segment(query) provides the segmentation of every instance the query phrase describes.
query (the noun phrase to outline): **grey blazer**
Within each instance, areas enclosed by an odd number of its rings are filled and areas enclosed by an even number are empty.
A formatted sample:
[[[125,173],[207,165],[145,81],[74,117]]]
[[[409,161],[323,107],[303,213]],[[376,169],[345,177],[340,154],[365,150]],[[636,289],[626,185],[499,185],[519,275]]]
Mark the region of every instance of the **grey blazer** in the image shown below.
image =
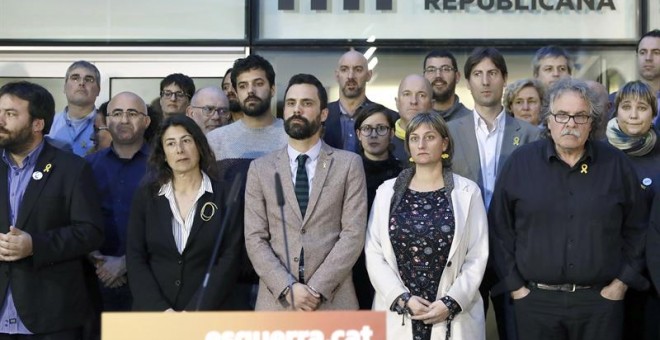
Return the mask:
[[[458,119],[448,122],[450,133],[454,143],[454,155],[452,161],[452,171],[477,183],[483,194],[483,181],[479,153],[474,124],[474,111],[472,115],[467,115]],[[528,123],[506,115],[504,133],[498,163],[498,173],[512,152],[522,145],[540,139],[540,129]]]
[[[318,309],[359,309],[350,271],[363,249],[365,239],[367,216],[366,182],[361,159],[357,154],[332,148],[324,143],[319,156],[306,215],[303,219],[295,196],[288,156],[286,148],[271,153],[252,162],[248,172],[245,199],[245,237],[247,252],[260,279],[256,310],[283,310],[291,307],[278,297],[288,285],[297,280],[300,250],[304,245],[306,283],[321,293],[324,299]],[[287,271],[280,210],[277,204],[274,175],[277,171],[281,176],[285,202],[284,211],[291,262],[291,272]]]

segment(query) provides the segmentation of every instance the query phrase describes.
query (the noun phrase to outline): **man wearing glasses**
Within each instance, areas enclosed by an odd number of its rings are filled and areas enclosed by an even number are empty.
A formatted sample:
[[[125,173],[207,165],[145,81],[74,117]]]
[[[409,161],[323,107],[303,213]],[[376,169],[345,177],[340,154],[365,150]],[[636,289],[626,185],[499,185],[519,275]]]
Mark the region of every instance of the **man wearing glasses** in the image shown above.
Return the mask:
[[[547,126],[547,138],[523,146],[513,153],[502,170],[496,185],[489,213],[491,252],[500,282],[492,289],[512,296],[519,339],[551,340],[574,339],[621,339],[623,320],[623,299],[627,288],[645,289],[649,284],[640,274],[643,264],[643,245],[645,234],[645,210],[634,169],[624,154],[595,139],[594,132],[602,115],[594,95],[583,80],[563,79],[553,85],[548,96],[549,106],[544,113]]]
[[[63,149],[70,150],[82,157],[95,147],[91,139],[94,132],[94,124],[96,113],[95,101],[100,91],[100,72],[96,66],[87,61],[81,60],[73,63],[67,68],[64,90],[67,100],[67,105],[63,111],[56,114],[48,137],[54,145]]]
[[[218,87],[211,86],[203,88],[197,91],[191,100],[191,104],[186,108],[186,115],[193,119],[200,127],[205,134],[219,127],[226,125],[230,122],[231,116],[229,109],[229,101],[223,91]]]
[[[160,84],[160,104],[163,115],[163,119],[176,114],[185,114],[187,108],[190,104],[190,100],[195,92],[195,86],[193,80],[186,75],[179,73],[175,73],[169,75],[162,80]]]
[[[112,138],[111,146],[85,157],[92,168],[96,183],[99,190],[105,229],[105,240],[101,248],[91,253],[90,258],[96,269],[96,275],[101,286],[104,311],[128,311],[131,307],[131,296],[127,282],[125,257],[126,229],[133,195],[146,171],[146,166],[150,151],[149,147],[144,138],[144,133],[150,123],[146,105],[142,98],[132,92],[122,92],[112,98],[107,107],[107,126]]]
[[[455,93],[456,84],[460,81],[461,75],[457,67],[457,63],[454,56],[451,52],[444,50],[434,50],[427,54],[424,60],[423,69],[425,78],[431,83],[433,91],[433,110],[439,113],[447,122],[451,120],[470,115],[471,111],[460,102],[459,98]]]

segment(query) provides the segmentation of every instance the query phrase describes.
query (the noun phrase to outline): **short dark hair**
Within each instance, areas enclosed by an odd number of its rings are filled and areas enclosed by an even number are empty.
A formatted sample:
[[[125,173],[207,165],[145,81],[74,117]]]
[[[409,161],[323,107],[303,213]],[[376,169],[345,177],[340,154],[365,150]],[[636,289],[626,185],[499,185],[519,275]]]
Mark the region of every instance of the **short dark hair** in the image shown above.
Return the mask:
[[[388,125],[391,129],[395,129],[395,122],[391,115],[388,114],[389,109],[382,105],[375,103],[365,105],[357,109],[355,113],[355,117],[354,130],[359,130],[362,124],[366,119],[375,114],[382,113],[386,118]]]
[[[178,73],[174,73],[167,76],[161,81],[160,86],[160,91],[162,92],[166,86],[173,84],[177,85],[187,96],[190,100],[194,94],[196,90],[193,79],[188,76],[184,74]]]
[[[642,40],[647,37],[660,38],[660,29],[654,29],[643,34],[640,38],[637,43],[636,52],[637,54],[639,51],[639,46]]]
[[[434,51],[429,52],[424,59],[423,68],[425,70],[428,59],[435,58],[447,58],[451,60],[452,67],[458,72],[458,68],[456,59],[454,55],[450,52],[446,50],[432,50]]]
[[[558,46],[552,45],[548,45],[550,46],[545,46],[537,50],[532,60],[533,76],[537,77],[539,73],[541,60],[548,57],[556,58],[560,57],[564,57],[567,62],[567,70],[569,75],[573,74],[572,73],[573,67],[573,62],[572,58],[564,48]]]
[[[225,73],[223,77],[223,81],[229,74],[229,77],[231,77],[231,74],[233,70],[233,68],[228,68]]]
[[[294,85],[303,84],[307,84],[312,85],[316,87],[320,103],[320,110],[327,108],[328,100],[327,93],[324,87],[320,81],[313,75],[309,74],[295,74],[290,80],[285,91],[284,96],[285,100],[288,93],[289,88]]]
[[[490,59],[493,63],[499,70],[502,74],[505,79],[508,75],[507,65],[503,56],[496,48],[488,47],[479,47],[474,49],[468,57],[464,66],[464,77],[468,78],[473,68],[483,60],[486,59]]]
[[[43,135],[48,134],[52,125],[55,112],[55,102],[51,93],[40,85],[24,81],[18,81],[5,84],[5,85],[0,88],[0,96],[9,95],[19,98],[28,102],[28,110],[32,119],[40,119],[44,120],[44,124]]]
[[[637,81],[632,81],[627,83],[621,88],[619,90],[616,95],[614,104],[615,116],[618,114],[618,107],[622,101],[629,98],[636,99],[643,101],[650,107],[652,113],[652,117],[656,117],[658,115],[657,100],[656,95],[649,85],[639,80]]]
[[[206,173],[210,178],[217,179],[217,168],[215,156],[203,132],[196,122],[185,115],[174,115],[167,118],[160,127],[152,142],[152,151],[149,159],[149,163],[147,179],[153,191],[157,192],[161,186],[172,180],[173,176],[172,170],[167,163],[162,140],[163,135],[168,128],[172,126],[181,126],[191,135],[196,145],[200,157],[199,161],[200,169]]]
[[[249,71],[255,69],[259,69],[263,70],[266,74],[267,79],[271,88],[275,85],[275,73],[273,68],[271,64],[264,58],[258,55],[254,54],[246,57],[238,59],[234,62],[231,74],[231,78],[232,86],[237,90],[237,77],[241,74]]]

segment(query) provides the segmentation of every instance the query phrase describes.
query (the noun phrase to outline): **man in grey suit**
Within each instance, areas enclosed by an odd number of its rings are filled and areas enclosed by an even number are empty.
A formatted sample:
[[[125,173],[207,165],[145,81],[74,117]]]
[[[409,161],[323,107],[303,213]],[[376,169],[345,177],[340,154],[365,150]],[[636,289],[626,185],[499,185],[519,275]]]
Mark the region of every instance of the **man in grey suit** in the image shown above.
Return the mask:
[[[498,172],[512,152],[521,145],[538,139],[541,131],[536,127],[507,115],[502,104],[502,96],[508,75],[506,63],[499,51],[493,48],[476,48],[466,60],[464,74],[475,103],[473,114],[449,122],[448,126],[455,145],[452,169],[457,173],[476,182],[481,189],[487,209],[489,206]],[[512,310],[505,310],[505,293],[493,298],[500,339],[507,340],[516,339]],[[480,289],[487,310],[488,302],[488,292],[497,279],[490,265],[486,272]]]
[[[313,75],[299,74],[292,77],[285,92],[284,110],[285,130],[288,136],[288,146],[253,161],[249,168],[245,198],[245,237],[248,254],[260,279],[256,310],[284,310],[293,307],[297,310],[310,311],[322,309],[359,309],[350,271],[363,249],[367,217],[367,202],[365,177],[361,159],[357,154],[328,147],[320,138],[322,122],[327,118],[327,94],[322,84]],[[285,204],[284,211],[289,249],[286,249],[281,217],[277,197],[275,176],[280,173]],[[289,251],[293,259],[289,270],[286,265]]]

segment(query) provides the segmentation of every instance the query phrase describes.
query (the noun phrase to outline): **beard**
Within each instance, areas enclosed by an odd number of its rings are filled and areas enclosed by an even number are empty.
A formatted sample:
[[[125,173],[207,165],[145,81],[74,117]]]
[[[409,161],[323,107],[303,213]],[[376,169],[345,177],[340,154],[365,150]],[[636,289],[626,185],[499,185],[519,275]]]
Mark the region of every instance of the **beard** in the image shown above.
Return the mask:
[[[287,135],[294,139],[298,140],[302,140],[307,139],[311,137],[318,132],[321,126],[320,118],[311,122],[305,118],[301,116],[292,116],[285,121],[284,125],[285,131]],[[298,119],[303,122],[297,123],[292,122],[294,119]]]
[[[436,92],[435,87],[433,90],[433,99],[437,102],[445,102],[452,98],[454,96],[455,92],[456,83],[454,82],[452,83],[447,83],[447,88],[443,90],[445,91],[440,92]]]
[[[229,111],[232,112],[241,112],[242,110],[242,108],[239,101],[237,100],[229,100]]]
[[[352,81],[347,81],[343,87],[341,89],[342,93],[345,98],[355,98],[359,97],[362,93],[363,91],[363,87],[359,86],[359,84],[355,81],[350,80]],[[354,89],[350,89],[348,88],[349,84],[350,82],[350,85],[354,85]]]
[[[31,129],[31,123],[26,126],[18,130],[14,131],[9,131],[4,128],[0,128],[0,148],[3,148],[11,153],[16,154],[21,153],[28,150],[32,146],[34,139]]]
[[[271,96],[264,100],[261,98],[255,96],[251,96],[247,98],[246,97],[246,101],[250,99],[257,99],[258,103],[255,105],[250,107],[245,104],[245,102],[240,103],[240,107],[244,114],[251,117],[257,117],[261,116],[266,112],[267,112],[270,107]]]

